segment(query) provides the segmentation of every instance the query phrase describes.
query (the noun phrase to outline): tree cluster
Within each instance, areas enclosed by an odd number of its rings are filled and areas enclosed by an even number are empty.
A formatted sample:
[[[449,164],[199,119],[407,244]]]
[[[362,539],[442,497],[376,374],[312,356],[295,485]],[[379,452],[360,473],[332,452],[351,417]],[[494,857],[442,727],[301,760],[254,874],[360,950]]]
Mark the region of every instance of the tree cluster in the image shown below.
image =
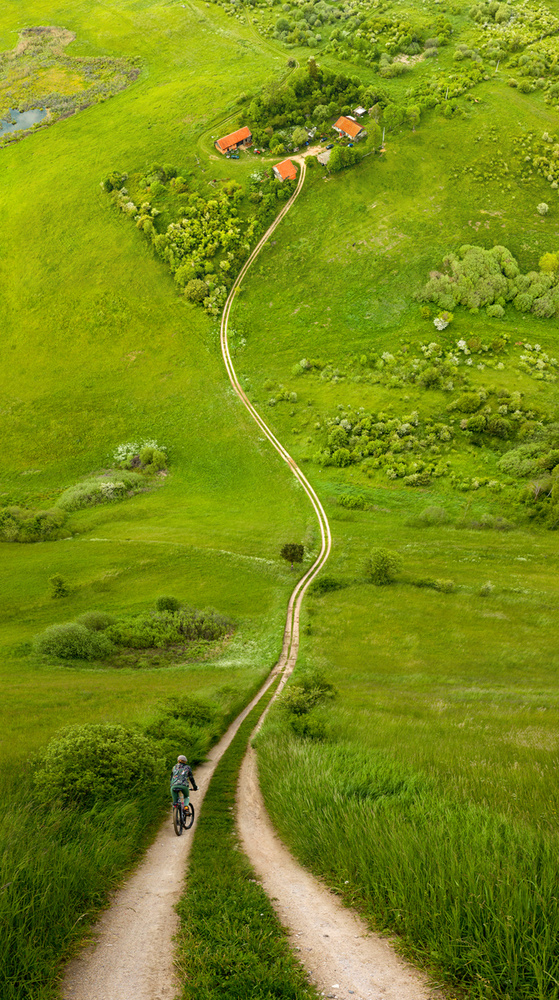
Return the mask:
[[[519,311],[525,313],[530,312],[541,318],[552,317],[559,314],[559,274],[558,270],[534,271],[522,274],[516,260],[508,249],[502,246],[496,246],[489,250],[476,246],[464,245],[457,252],[447,255],[443,263],[444,270],[433,272],[430,279],[420,294],[421,300],[435,302],[441,309],[452,310],[458,305],[462,305],[475,312],[484,307],[489,315],[497,318],[504,316],[506,303],[511,303]]]
[[[306,68],[298,69],[289,79],[285,87],[279,88],[276,82],[272,82],[249,104],[247,118],[257,146],[275,148],[274,132],[309,125],[328,127],[326,123],[335,115],[350,113],[358,103],[368,107],[378,103],[382,108],[388,101],[387,95],[376,87],[365,87],[358,78],[324,69],[311,58]]]

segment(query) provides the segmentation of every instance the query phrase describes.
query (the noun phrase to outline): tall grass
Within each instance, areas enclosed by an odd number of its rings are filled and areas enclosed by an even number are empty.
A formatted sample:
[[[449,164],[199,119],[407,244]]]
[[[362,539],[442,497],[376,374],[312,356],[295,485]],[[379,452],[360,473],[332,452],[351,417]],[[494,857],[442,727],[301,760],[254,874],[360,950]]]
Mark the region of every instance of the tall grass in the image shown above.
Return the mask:
[[[346,901],[361,908],[375,927],[398,932],[407,951],[435,963],[452,982],[464,985],[470,998],[506,998],[510,1000],[554,1000],[559,994],[559,900],[557,894],[557,837],[535,832],[476,805],[468,806],[440,796],[434,782],[399,765],[384,754],[366,753],[345,745],[314,744],[290,738],[280,730],[267,728],[258,743],[260,776],[266,804],[278,829],[303,863],[330,882]]]
[[[28,776],[24,776],[16,801],[11,794],[13,790],[5,781],[1,788],[2,801],[10,803],[4,808],[0,826],[1,857],[0,863],[0,994],[3,1000],[48,1000],[56,995],[56,974],[61,957],[81,935],[111,889],[136,857],[152,831],[167,797],[167,788],[150,798],[138,798],[133,802],[124,801],[86,810],[53,808],[41,812],[35,805]]]
[[[275,997],[285,1000],[315,1000],[317,993],[308,982],[303,969],[290,953],[283,930],[264,891],[257,882],[246,856],[240,851],[234,820],[235,795],[240,767],[251,731],[272,693],[273,688],[248,716],[216,769],[208,790],[192,847],[186,893],[179,906],[181,925],[179,936],[179,967],[183,972],[182,1000],[270,1000]]]

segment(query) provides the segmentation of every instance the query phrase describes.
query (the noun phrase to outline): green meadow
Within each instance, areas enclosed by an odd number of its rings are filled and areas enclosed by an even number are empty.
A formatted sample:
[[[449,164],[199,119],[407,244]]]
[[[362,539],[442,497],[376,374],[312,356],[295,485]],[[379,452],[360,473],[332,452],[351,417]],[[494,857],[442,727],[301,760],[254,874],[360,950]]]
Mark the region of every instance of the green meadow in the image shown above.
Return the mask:
[[[155,440],[166,449],[168,474],[149,481],[150,489],[119,501],[72,512],[58,541],[0,542],[1,762],[7,812],[3,828],[7,883],[14,868],[30,872],[5,944],[30,939],[6,968],[4,993],[9,1000],[52,997],[57,963],[72,945],[78,913],[100,904],[155,828],[164,797],[151,796],[142,813],[123,802],[100,809],[87,833],[87,865],[76,848],[88,825],[69,810],[45,816],[43,832],[49,854],[34,867],[16,837],[32,805],[18,801],[48,740],[70,724],[103,723],[149,728],[168,699],[190,696],[219,706],[211,740],[250,696],[277,658],[294,574],[278,555],[285,541],[303,541],[307,566],[318,546],[316,526],[301,489],[250,423],[224,376],[217,321],[180,295],[167,267],[100,186],[113,170],[129,174],[133,200],[142,201],[138,180],[156,163],[171,164],[208,197],[223,180],[249,185],[251,172],[274,161],[245,153],[237,163],[217,156],[211,140],[242,123],[244,105],[275,79],[278,86],[313,54],[319,64],[379,89],[385,105],[413,105],[435,71],[453,92],[411,124],[386,125],[385,149],[336,174],[309,168],[302,193],[246,278],[230,316],[235,365],[247,393],[316,488],[330,518],[334,545],[326,573],[333,587],[306,600],[300,662],[294,681],[318,672],[336,687],[336,699],[312,708],[309,728],[293,726],[286,709],[275,708],[259,742],[263,789],[277,826],[295,851],[380,927],[397,933],[408,952],[474,998],[557,998],[556,904],[558,576],[559,540],[519,495],[527,482],[499,463],[523,438],[472,434],[453,408],[461,392],[488,393],[493,408],[514,397],[530,433],[554,434],[558,399],[552,364],[541,379],[521,360],[527,342],[553,357],[559,348],[556,321],[520,312],[509,302],[501,319],[458,306],[444,332],[435,330],[436,305],[422,310],[416,296],[449,253],[466,244],[507,247],[523,273],[537,271],[541,256],[557,250],[557,190],[534,161],[542,135],[558,127],[552,95],[553,6],[541,10],[547,62],[532,86],[508,85],[509,70],[484,51],[485,72],[467,88],[457,44],[480,45],[480,27],[461,7],[393,4],[380,13],[395,24],[410,18],[426,35],[442,14],[453,28],[436,59],[424,58],[397,76],[333,31],[330,11],[320,41],[292,41],[276,20],[299,16],[298,6],[116,1],[103,5],[33,2],[6,4],[0,16],[0,52],[12,51],[23,28],[52,25],[75,33],[64,57],[129,60],[140,76],[123,90],[0,150],[1,263],[0,505],[50,510],[64,491],[92,475],[111,472],[115,448],[128,441]],[[200,608],[212,607],[235,621],[235,633],[215,657],[160,667],[119,668],[37,655],[32,639],[44,629],[93,610],[126,615],[146,613],[163,594]],[[417,412],[419,446],[445,471],[412,489],[373,456],[339,465],[323,459],[333,427],[373,413],[401,423]],[[434,340],[449,355],[459,342],[503,346],[460,356],[453,388],[405,379]],[[379,546],[401,554],[402,567],[394,584],[377,588],[366,575],[365,560]],[[72,843],[76,882],[52,895],[48,872],[64,870],[63,838]],[[166,193],[153,198],[164,227],[173,219]],[[65,923],[45,947],[41,932],[65,910]],[[61,575],[68,593],[53,599],[48,580]],[[357,7],[337,4],[341,18],[356,20]],[[450,436],[435,440],[431,432],[442,423]]]

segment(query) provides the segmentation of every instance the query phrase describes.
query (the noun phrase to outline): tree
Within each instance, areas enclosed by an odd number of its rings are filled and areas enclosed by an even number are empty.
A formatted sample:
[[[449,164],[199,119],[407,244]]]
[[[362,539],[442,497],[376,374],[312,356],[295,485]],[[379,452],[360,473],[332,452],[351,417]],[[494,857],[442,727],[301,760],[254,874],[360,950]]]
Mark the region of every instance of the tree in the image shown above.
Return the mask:
[[[282,548],[280,554],[282,558],[291,563],[292,570],[295,562],[300,563],[302,562],[304,553],[304,545],[300,543],[286,543]]]
[[[188,300],[197,303],[202,303],[208,294],[208,287],[206,283],[200,279],[192,279],[187,284],[185,288],[185,295]]]
[[[336,172],[342,169],[344,165],[343,161],[342,150],[339,145],[335,145],[331,152],[330,157],[328,161],[328,167],[331,171]]]
[[[402,565],[402,559],[399,554],[383,548],[379,548],[372,551],[370,556],[366,563],[365,569],[367,574],[371,577],[373,583],[378,586],[390,584],[395,578]]]
[[[556,273],[559,269],[559,252],[547,252],[540,258],[539,265],[540,270],[545,273]]]
[[[60,598],[68,595],[69,589],[63,577],[59,574],[56,574],[48,580],[51,591],[51,597],[56,598]]]
[[[300,146],[304,144],[308,139],[308,135],[306,131],[303,127],[298,127],[293,130],[292,136],[292,140],[295,146]]]

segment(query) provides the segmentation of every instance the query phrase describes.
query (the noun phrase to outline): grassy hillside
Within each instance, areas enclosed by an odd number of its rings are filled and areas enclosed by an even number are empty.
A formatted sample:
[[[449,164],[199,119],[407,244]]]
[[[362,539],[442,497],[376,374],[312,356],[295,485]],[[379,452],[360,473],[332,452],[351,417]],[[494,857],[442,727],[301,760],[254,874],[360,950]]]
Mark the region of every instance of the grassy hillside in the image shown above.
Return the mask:
[[[315,545],[315,528],[301,491],[247,422],[223,375],[216,321],[180,296],[166,267],[99,185],[114,169],[131,176],[132,195],[141,200],[139,179],[154,163],[171,163],[208,197],[225,180],[249,181],[254,156],[227,162],[213,152],[212,139],[242,121],[244,103],[285,77],[288,58],[305,62],[311,48],[319,63],[378,89],[387,148],[331,175],[309,169],[303,193],[248,277],[232,313],[235,361],[245,387],[327,504],[335,541],[328,573],[333,587],[309,603],[302,651],[302,666],[324,671],[340,692],[332,710],[320,709],[313,744],[272,726],[263,769],[274,775],[274,747],[294,739],[310,786],[302,789],[316,805],[314,777],[334,745],[333,755],[359,750],[368,761],[385,758],[408,780],[427,783],[436,836],[444,837],[447,808],[457,820],[452,827],[472,831],[480,809],[507,837],[545,838],[546,873],[552,870],[557,845],[548,838],[558,809],[553,766],[557,750],[557,538],[519,497],[530,480],[502,465],[504,455],[539,433],[553,434],[557,406],[553,364],[544,362],[544,376],[522,358],[535,345],[554,358],[558,350],[556,321],[520,312],[509,301],[503,318],[455,308],[454,318],[443,332],[434,329],[435,306],[423,306],[413,297],[461,244],[506,245],[524,273],[536,270],[542,254],[557,250],[557,195],[543,168],[540,137],[553,133],[553,11],[538,13],[538,32],[518,43],[529,59],[514,66],[514,45],[504,58],[484,50],[482,73],[478,59],[455,51],[461,41],[483,48],[478,21],[456,9],[390,7],[373,55],[354,38],[374,44],[356,12],[337,5],[348,27],[345,38],[333,34],[340,17],[322,12],[326,28],[294,41],[276,21],[281,8],[118,1],[111,5],[8,4],[0,18],[0,50],[14,49],[20,30],[54,24],[76,34],[65,55],[130,59],[139,78],[112,97],[0,150],[4,363],[0,369],[0,502],[32,510],[52,508],[63,491],[94,473],[111,470],[115,448],[127,441],[155,439],[168,450],[168,475],[152,480],[158,487],[121,501],[71,513],[65,538],[33,544],[1,542],[0,587],[8,596],[2,607],[2,767],[22,769],[29,755],[62,726],[79,721],[145,723],[161,699],[181,693],[213,694],[230,705],[241,702],[274,661],[293,575],[277,556],[284,541],[304,541],[309,559]],[[214,662],[183,663],[172,667],[113,670],[101,663],[67,665],[32,653],[32,637],[47,626],[95,609],[119,613],[141,613],[169,593],[197,607],[214,606],[238,625],[233,641]],[[400,876],[404,891],[387,900],[366,896],[367,852],[348,876],[351,899],[360,899],[379,923],[402,931],[414,949],[470,985],[474,976],[478,996],[554,996],[549,921],[534,921],[535,977],[511,982],[500,974],[504,951],[474,963],[475,948],[457,957],[416,918],[423,904],[408,871]],[[379,51],[395,50],[395,26],[410,17],[421,36],[436,31],[438,54],[391,71]],[[299,801],[291,772],[274,795],[266,777],[271,808],[296,847]],[[404,568],[392,586],[374,587],[363,569],[367,556],[378,546],[401,553]],[[459,397],[473,394],[494,416],[504,411],[508,437],[470,429]],[[392,423],[388,453],[359,450],[355,425]],[[443,382],[416,379],[412,372],[436,358],[457,370]],[[351,458],[334,460],[329,436],[341,425]],[[424,480],[405,486],[407,448]],[[69,594],[54,600],[48,578],[60,574]],[[534,53],[545,55],[543,67],[527,78],[523,73]],[[406,110],[429,92],[435,103],[423,102],[419,121]],[[531,7],[523,11],[522,32],[537,31]],[[135,850],[134,836],[115,863],[122,868]],[[338,886],[342,872],[324,862],[323,871]],[[520,866],[509,877],[526,888],[526,871]],[[326,842],[336,849],[326,811]],[[164,192],[156,202],[169,223]],[[437,873],[443,888],[453,865]],[[487,843],[474,843],[489,864]],[[365,767],[367,789],[378,779]]]

